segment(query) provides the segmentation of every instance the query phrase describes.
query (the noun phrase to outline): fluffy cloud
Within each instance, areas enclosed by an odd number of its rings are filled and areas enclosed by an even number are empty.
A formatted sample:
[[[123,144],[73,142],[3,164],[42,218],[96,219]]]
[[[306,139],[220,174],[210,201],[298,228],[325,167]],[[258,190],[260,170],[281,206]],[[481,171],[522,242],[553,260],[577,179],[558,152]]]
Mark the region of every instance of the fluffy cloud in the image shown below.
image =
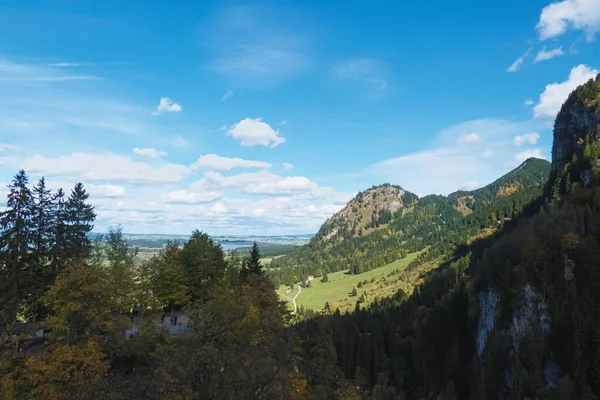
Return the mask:
[[[518,135],[514,137],[514,142],[515,146],[521,146],[524,144],[529,144],[531,145],[536,144],[540,137],[540,135],[536,132],[531,132],[533,133],[529,133],[522,135]]]
[[[482,140],[481,136],[476,133],[468,133],[470,134],[465,134],[460,136],[458,140],[459,143],[469,144],[474,143],[480,142]]]
[[[283,164],[282,162],[282,167],[287,170],[293,169],[294,167],[294,165],[290,163],[286,162],[284,162]]]
[[[372,181],[396,183],[419,195],[438,194],[448,194],[462,187],[470,187],[473,182],[489,183],[503,175],[510,169],[506,163],[513,160],[515,154],[513,141],[515,136],[530,133],[535,125],[535,120],[517,123],[499,119],[481,119],[465,122],[441,131],[437,136],[431,148],[418,152],[384,160],[370,166],[366,173]],[[459,138],[467,136],[476,131],[481,140],[467,145],[461,144]]]
[[[133,152],[138,155],[149,158],[156,158],[165,156],[169,155],[167,153],[163,151],[159,151],[153,148],[135,148],[134,147]]]
[[[271,163],[260,161],[246,160],[239,158],[234,158],[222,157],[215,154],[208,154],[206,155],[201,155],[199,159],[190,166],[194,170],[202,169],[214,171],[228,171],[234,168],[271,168]]]
[[[289,176],[285,177],[265,171],[240,173],[236,175],[226,176],[216,172],[210,171],[205,173],[203,178],[192,183],[189,187],[189,191],[200,193],[213,191],[232,190],[239,190],[246,194],[259,195],[288,195],[300,200],[326,199],[333,202],[338,202],[341,198],[344,202],[352,197],[352,194],[346,193],[339,193],[328,187],[321,187],[315,182],[303,176]]]
[[[551,59],[557,57],[564,55],[564,53],[562,47],[560,47],[550,50],[546,50],[546,47],[545,47],[537,53],[535,60],[536,63]]]
[[[110,198],[117,197],[122,197],[125,195],[126,191],[125,187],[117,185],[105,184],[107,185],[100,185],[86,184],[85,186],[87,191],[89,192],[91,196],[95,198],[100,197],[106,197]]]
[[[545,40],[559,36],[565,33],[570,28],[583,31],[585,32],[588,40],[593,40],[595,33],[600,30],[600,3],[596,0],[565,0],[553,3],[545,7],[542,11],[537,27],[540,39]]]
[[[258,118],[254,119],[250,118],[246,118],[231,126],[226,134],[233,137],[233,138],[241,141],[241,145],[250,147],[259,145],[266,146],[275,147],[287,140],[283,137],[279,136],[279,130],[275,130],[268,124],[262,121],[262,118]]]
[[[52,177],[76,178],[86,181],[96,181],[119,182],[134,184],[173,183],[182,181],[190,172],[190,167],[176,164],[165,164],[159,167],[154,167],[142,162],[136,162],[122,156],[107,154],[93,154],[80,152],[55,158],[48,158],[38,155],[23,161],[23,168],[30,173]]]
[[[598,73],[598,71],[586,65],[582,64],[573,68],[570,72],[569,77],[566,81],[559,83],[553,83],[546,86],[544,91],[540,96],[539,101],[534,108],[534,116],[537,118],[555,118],[564,102],[572,91],[582,84],[595,77]]]
[[[533,100],[529,99],[528,99],[523,103],[527,106],[530,106],[536,103]]]
[[[162,97],[160,100],[159,105],[158,105],[153,113],[153,115],[159,115],[165,112],[171,112],[176,113],[182,111],[182,107],[178,103],[174,102],[171,98],[167,97]]]
[[[191,204],[196,203],[204,203],[211,202],[221,197],[222,197],[223,193],[218,191],[206,192],[201,193],[180,189],[182,190],[172,191],[163,196],[162,199],[164,202],[173,203],[187,203]]]
[[[530,158],[534,158],[547,159],[543,154],[543,150],[538,148],[536,149],[532,149],[528,150],[515,154],[513,158],[507,165],[512,166],[510,167],[515,167],[519,165],[526,160]]]

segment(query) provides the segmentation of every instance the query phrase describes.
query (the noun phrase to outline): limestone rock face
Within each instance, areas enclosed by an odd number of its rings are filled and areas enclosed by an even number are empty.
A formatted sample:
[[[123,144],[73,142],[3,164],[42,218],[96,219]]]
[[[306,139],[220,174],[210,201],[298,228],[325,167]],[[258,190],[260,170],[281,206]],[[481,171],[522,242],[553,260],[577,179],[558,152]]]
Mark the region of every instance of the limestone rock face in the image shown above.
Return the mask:
[[[577,182],[585,188],[598,183],[600,168],[599,160],[600,156],[600,73],[596,78],[589,81],[572,92],[568,99],[563,105],[556,119],[554,129],[554,138],[552,150],[552,175],[551,182],[555,196],[570,190],[570,184]]]

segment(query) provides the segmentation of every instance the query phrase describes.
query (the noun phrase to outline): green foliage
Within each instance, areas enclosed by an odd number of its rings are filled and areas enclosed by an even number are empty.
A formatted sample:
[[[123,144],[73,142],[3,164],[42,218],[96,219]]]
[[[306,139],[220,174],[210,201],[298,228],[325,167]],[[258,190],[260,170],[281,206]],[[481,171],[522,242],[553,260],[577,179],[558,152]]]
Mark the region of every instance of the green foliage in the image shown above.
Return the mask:
[[[333,225],[329,222],[325,223],[310,243],[272,262],[270,266],[279,268],[268,272],[276,285],[289,280],[290,275],[309,275],[320,269],[329,272],[349,270],[351,274],[359,274],[385,265],[402,258],[408,253],[420,251],[429,246],[429,250],[425,252],[415,261],[414,266],[452,257],[457,246],[464,243],[484,230],[495,230],[507,220],[519,215],[534,200],[542,195],[543,187],[550,170],[550,165],[546,160],[529,159],[520,166],[486,187],[469,192],[460,191],[447,196],[428,196],[418,199],[405,193],[403,198],[404,204],[412,204],[409,212],[398,211],[388,219],[388,214],[384,211],[370,217],[374,227],[385,222],[385,229],[378,229],[368,234],[355,236],[341,224],[337,234],[339,241],[323,240],[330,235]],[[471,213],[465,216],[457,208],[459,198],[473,198],[469,205]],[[521,189],[503,196],[501,189],[513,186]],[[360,194],[354,199],[361,199],[364,194]],[[338,226],[340,221],[334,217]]]
[[[249,256],[245,258],[242,267],[241,274],[242,278],[246,279],[250,276],[259,276],[264,273],[262,267],[260,259],[261,257],[259,248],[256,242],[254,242],[250,252]]]
[[[190,240],[184,244],[181,254],[181,260],[187,276],[190,295],[193,300],[205,301],[209,299],[212,291],[225,275],[227,264],[224,258],[224,254],[220,245],[215,243],[207,234],[197,230],[193,231]]]
[[[146,264],[143,274],[149,278],[151,291],[153,297],[150,303],[154,308],[159,309],[169,306],[172,308],[175,305],[185,305],[191,298],[189,293],[188,280],[186,275],[186,271],[181,260],[181,251],[176,242],[169,242],[159,254],[152,257]]]

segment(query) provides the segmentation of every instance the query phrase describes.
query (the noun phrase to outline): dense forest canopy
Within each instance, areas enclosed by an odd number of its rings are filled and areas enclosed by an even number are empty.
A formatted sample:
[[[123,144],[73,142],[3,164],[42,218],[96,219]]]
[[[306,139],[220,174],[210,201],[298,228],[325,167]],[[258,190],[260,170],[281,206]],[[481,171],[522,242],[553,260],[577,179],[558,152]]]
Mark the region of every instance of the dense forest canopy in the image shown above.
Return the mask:
[[[135,249],[128,247],[118,226],[92,242],[88,236],[96,217],[84,186],[78,183],[68,196],[61,190],[51,194],[42,178],[32,188],[24,171],[19,171],[10,184],[6,210],[0,215],[0,321],[0,398],[97,399],[481,399],[595,399],[600,397],[600,324],[600,192],[598,166],[600,76],[573,92],[556,120],[551,173],[547,163],[532,159],[486,188],[444,196],[410,197],[399,187],[379,187],[402,199],[403,206],[366,236],[347,227],[330,236],[320,234],[307,245],[286,256],[272,279],[283,279],[284,272],[305,267],[307,260],[323,269],[323,275],[337,267],[361,274],[361,268],[376,268],[391,253],[395,258],[412,249],[430,248],[413,266],[437,259],[441,265],[422,274],[413,292],[402,291],[364,307],[359,297],[354,310],[343,315],[328,304],[319,312],[291,313],[278,298],[261,262],[260,249],[254,245],[247,256],[225,257],[224,250],[205,233],[195,230],[186,243],[170,243],[147,262],[135,263]],[[45,344],[36,343],[34,330],[45,328]],[[377,198],[367,191],[360,201]],[[337,235],[334,246],[326,244]]]

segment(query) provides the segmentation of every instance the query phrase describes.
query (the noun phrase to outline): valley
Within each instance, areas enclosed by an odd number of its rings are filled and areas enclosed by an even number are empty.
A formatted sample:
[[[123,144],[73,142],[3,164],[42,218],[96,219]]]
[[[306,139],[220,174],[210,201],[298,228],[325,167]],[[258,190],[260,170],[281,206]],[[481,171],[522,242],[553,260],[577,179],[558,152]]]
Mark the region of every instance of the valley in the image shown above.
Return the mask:
[[[310,282],[310,287],[304,287],[300,295],[295,300],[298,307],[319,311],[328,303],[333,311],[338,310],[342,313],[354,309],[363,292],[366,300],[360,305],[366,307],[377,298],[390,297],[397,293],[399,289],[405,289],[406,276],[403,272],[410,262],[414,261],[419,253],[412,253],[403,259],[395,261],[389,264],[358,275],[353,275],[344,270],[327,274],[328,279],[326,283],[322,282],[322,276],[315,277]],[[286,294],[287,285],[281,285],[277,291],[281,295]],[[357,295],[352,295],[352,289],[357,289]],[[299,284],[295,283],[294,288]],[[294,294],[296,289],[291,293]]]

